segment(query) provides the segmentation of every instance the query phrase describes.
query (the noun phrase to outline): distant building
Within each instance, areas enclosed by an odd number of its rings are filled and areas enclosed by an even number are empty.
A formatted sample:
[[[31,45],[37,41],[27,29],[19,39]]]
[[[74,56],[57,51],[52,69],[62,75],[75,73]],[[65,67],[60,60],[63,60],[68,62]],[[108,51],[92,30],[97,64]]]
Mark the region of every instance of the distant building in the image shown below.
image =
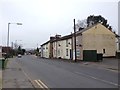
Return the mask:
[[[13,49],[10,47],[2,46],[2,54],[7,55],[7,57],[12,57],[13,55]]]

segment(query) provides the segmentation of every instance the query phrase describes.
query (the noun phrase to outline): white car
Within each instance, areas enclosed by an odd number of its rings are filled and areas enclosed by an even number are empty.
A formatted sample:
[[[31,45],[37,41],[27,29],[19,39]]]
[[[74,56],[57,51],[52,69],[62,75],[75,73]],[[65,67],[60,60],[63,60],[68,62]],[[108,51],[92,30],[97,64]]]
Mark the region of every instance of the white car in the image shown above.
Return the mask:
[[[23,56],[20,54],[18,54],[18,58],[21,58]]]

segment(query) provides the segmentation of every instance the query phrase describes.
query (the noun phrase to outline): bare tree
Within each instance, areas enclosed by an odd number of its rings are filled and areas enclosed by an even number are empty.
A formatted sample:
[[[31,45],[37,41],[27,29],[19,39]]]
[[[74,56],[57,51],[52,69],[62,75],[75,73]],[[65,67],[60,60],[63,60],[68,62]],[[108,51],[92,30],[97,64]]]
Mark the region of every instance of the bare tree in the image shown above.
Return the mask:
[[[79,30],[83,29],[87,27],[87,20],[85,19],[83,20],[78,20],[76,25],[76,29]]]

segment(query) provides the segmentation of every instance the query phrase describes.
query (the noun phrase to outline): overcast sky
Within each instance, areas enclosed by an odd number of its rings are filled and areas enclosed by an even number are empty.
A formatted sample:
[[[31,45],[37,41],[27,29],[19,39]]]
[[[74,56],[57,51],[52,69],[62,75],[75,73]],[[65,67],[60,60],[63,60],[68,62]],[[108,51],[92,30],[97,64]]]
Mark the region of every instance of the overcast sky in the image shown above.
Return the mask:
[[[85,19],[90,15],[101,15],[108,20],[108,24],[110,24],[115,31],[118,32],[118,0],[0,0],[0,35],[2,36],[0,39],[0,45],[6,45],[7,41],[8,22],[13,23],[22,23],[23,25],[10,24],[10,44],[8,45],[11,45],[11,42],[15,42],[17,39],[17,43],[22,44],[24,48],[36,48],[38,43],[38,45],[40,45],[48,40],[50,36],[54,36],[56,34],[61,34],[62,36],[70,34],[72,31],[73,33],[73,19],[75,18],[77,23],[77,20],[81,20]]]

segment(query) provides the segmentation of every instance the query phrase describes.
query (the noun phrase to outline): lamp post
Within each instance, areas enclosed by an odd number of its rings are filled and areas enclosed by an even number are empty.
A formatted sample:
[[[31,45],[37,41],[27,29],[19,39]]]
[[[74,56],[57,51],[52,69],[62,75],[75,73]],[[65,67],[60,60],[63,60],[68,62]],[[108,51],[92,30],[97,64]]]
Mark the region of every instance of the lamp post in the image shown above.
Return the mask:
[[[7,41],[7,47],[9,47],[9,32],[10,24],[13,24],[22,25],[22,23],[8,23],[8,30]]]
[[[7,59],[9,56],[9,34],[10,24],[13,24],[22,25],[22,23],[8,23],[8,29],[7,42],[7,49],[6,54],[7,52]]]

